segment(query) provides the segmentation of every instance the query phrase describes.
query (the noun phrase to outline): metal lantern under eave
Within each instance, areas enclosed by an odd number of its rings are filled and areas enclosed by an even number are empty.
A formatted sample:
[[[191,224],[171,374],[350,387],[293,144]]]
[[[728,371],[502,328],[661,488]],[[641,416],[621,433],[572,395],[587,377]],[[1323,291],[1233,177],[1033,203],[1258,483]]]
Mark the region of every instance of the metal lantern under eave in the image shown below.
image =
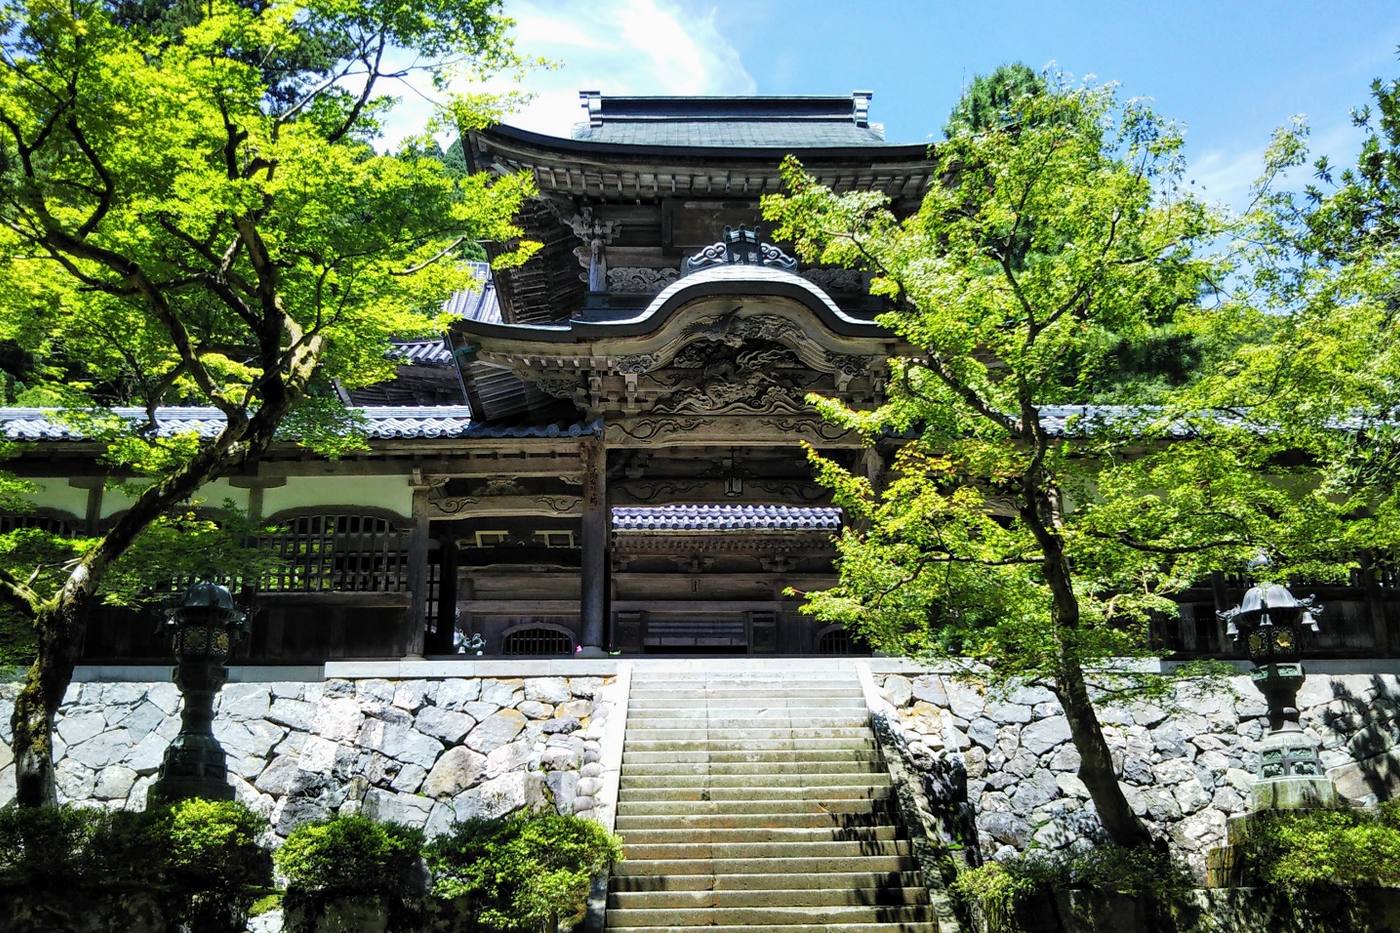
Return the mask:
[[[246,615],[236,607],[228,588],[211,582],[198,582],[190,586],[180,604],[172,610],[167,624],[172,630],[173,649],[178,662],[174,679],[183,696],[180,732],[167,748],[158,779],[149,792],[155,798],[172,801],[194,797],[231,800],[234,791],[227,781],[226,755],[212,732],[214,698],[227,680],[226,659],[246,626]]]

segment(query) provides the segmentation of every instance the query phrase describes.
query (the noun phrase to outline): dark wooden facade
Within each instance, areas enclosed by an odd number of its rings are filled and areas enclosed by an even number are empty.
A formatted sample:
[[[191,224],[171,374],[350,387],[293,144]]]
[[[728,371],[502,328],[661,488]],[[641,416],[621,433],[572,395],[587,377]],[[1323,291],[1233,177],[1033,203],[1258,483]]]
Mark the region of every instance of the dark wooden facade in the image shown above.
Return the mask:
[[[313,663],[328,659],[449,655],[480,650],[488,655],[703,653],[799,654],[861,651],[848,634],[799,616],[800,593],[831,584],[839,515],[810,474],[804,444],[878,480],[890,461],[895,440],[874,448],[820,418],[806,399],[815,392],[862,409],[882,402],[887,359],[906,349],[872,320],[881,309],[859,274],[802,266],[753,230],[762,194],[779,190],[779,160],[794,151],[818,178],[840,190],[879,190],[899,212],[913,211],[931,181],[925,146],[886,146],[867,120],[868,95],[839,98],[672,101],[588,97],[590,123],[575,140],[554,139],[503,127],[471,133],[464,146],[475,168],[532,173],[539,190],[520,218],[528,236],[544,244],[536,257],[448,303],[462,318],[442,340],[401,345],[401,379],[347,398],[370,407],[371,452],[328,464],[289,444],[207,497],[233,495],[252,517],[278,527],[264,545],[285,559],[282,568],[261,581],[241,581],[242,597],[256,608],[243,658],[260,663]],[[23,521],[60,523],[71,533],[95,530],[121,506],[104,486],[95,446],[43,426],[41,413],[3,413],[10,435],[40,441],[17,467],[50,483],[44,510]],[[1368,565],[1349,586],[1307,587],[1328,607],[1317,654],[1364,656],[1400,652],[1400,591],[1394,571]],[[1154,638],[1178,656],[1233,656],[1213,613],[1238,601],[1245,582],[1218,577],[1182,595],[1181,619],[1162,621]],[[84,647],[88,661],[168,658],[151,616],[105,610]],[[168,412],[173,431],[196,415]]]

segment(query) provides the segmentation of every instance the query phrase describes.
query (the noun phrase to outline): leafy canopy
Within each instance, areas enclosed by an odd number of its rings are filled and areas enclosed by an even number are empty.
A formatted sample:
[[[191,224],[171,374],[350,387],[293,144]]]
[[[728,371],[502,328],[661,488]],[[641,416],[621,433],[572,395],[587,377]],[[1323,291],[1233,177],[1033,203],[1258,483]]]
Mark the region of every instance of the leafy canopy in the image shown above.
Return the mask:
[[[80,561],[92,581],[155,520],[172,523],[199,484],[261,453],[274,438],[289,434],[332,457],[363,445],[363,433],[336,393],[391,377],[390,339],[441,332],[441,299],[474,281],[459,257],[483,240],[516,243],[506,263],[531,253],[511,218],[532,184],[524,175],[492,179],[448,164],[427,133],[387,153],[373,148],[395,79],[426,73],[443,88],[454,68],[497,69],[518,67],[497,0],[369,0],[128,2],[4,0],[0,8],[0,344],[6,364],[0,403],[53,408],[103,448],[103,461],[117,477],[143,477],[131,515],[103,537],[47,543],[72,560],[32,553],[36,535],[0,539],[0,569],[19,584],[6,587],[10,605],[31,607],[56,594]],[[229,426],[217,439],[157,433],[153,410],[171,404],[215,406]],[[428,129],[471,127],[493,119],[493,100],[450,97]],[[180,573],[208,543],[181,521],[185,552],[162,543],[158,577]],[[0,507],[22,509],[24,483],[0,474]],[[145,421],[112,416],[116,405],[134,405],[150,414]],[[133,592],[129,576],[106,584],[109,595]]]
[[[1280,460],[1290,441],[1219,417],[1193,382],[1179,386],[1116,377],[1114,353],[1154,340],[1164,323],[1208,336],[1217,359],[1236,353],[1260,319],[1245,306],[1204,298],[1230,269],[1208,249],[1228,228],[1182,184],[1181,131],[1138,100],[1120,100],[1111,87],[1070,85],[1057,79],[1043,93],[1018,97],[1019,121],[959,132],[932,152],[934,184],[916,215],[900,221],[877,193],[836,194],[814,183],[793,160],[784,169],[789,194],[765,198],[765,210],[809,262],[870,268],[874,290],[895,306],[879,319],[909,344],[893,367],[887,402],[871,413],[850,411],[830,400],[816,400],[827,417],[878,438],[905,437],[885,481],[876,483],[813,455],[820,476],[856,521],[838,542],[840,583],[810,596],[805,611],[864,633],[877,648],[897,653],[970,655],[999,675],[1057,678],[1079,663],[1147,653],[1153,615],[1176,613],[1169,596],[1214,570],[1239,568],[1263,545],[1294,568],[1340,575],[1351,560],[1340,519],[1349,507],[1305,482],[1315,474]],[[1070,408],[1091,398],[1110,407],[1091,419]]]

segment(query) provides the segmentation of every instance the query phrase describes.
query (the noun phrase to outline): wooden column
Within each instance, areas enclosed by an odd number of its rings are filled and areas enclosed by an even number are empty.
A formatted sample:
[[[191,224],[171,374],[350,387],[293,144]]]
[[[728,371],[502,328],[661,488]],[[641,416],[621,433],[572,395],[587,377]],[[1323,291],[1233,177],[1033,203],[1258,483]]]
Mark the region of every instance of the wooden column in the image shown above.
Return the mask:
[[[443,533],[439,531],[439,548],[440,558],[438,611],[432,643],[426,647],[430,654],[447,655],[455,653],[454,637],[456,628],[456,619],[458,556],[456,542],[452,535]]]
[[[407,584],[411,598],[405,621],[404,656],[410,658],[423,658],[427,623],[426,612],[428,591],[429,511],[428,495],[432,485],[424,482],[416,470],[411,485],[413,490],[412,501],[412,525],[408,547]]]
[[[86,489],[86,498],[84,514],[84,532],[89,535],[95,535],[99,527],[105,478],[101,476],[83,477],[70,477],[68,481],[71,487]]]
[[[583,494],[581,526],[581,557],[580,654],[586,656],[604,656],[606,652],[606,627],[605,623],[608,555],[608,517],[606,490],[606,453],[601,438],[587,438],[581,442],[581,456],[583,471]]]
[[[1376,565],[1374,551],[1362,551],[1359,574],[1366,596],[1366,602],[1372,627],[1372,647],[1375,655],[1381,657],[1389,656],[1391,648],[1386,613],[1386,604],[1385,595],[1380,584],[1380,572]]]
[[[258,611],[253,613],[253,625],[250,638],[245,642],[247,655],[275,660],[282,655],[284,646],[285,618],[282,611]],[[286,486],[286,476],[265,476],[258,473],[253,475],[236,475],[228,478],[229,485],[234,488],[246,488],[248,492],[247,517],[253,528],[260,528],[265,516],[264,498],[266,489]],[[240,593],[241,605],[251,609],[258,607],[257,595],[261,580],[254,578],[244,580]]]

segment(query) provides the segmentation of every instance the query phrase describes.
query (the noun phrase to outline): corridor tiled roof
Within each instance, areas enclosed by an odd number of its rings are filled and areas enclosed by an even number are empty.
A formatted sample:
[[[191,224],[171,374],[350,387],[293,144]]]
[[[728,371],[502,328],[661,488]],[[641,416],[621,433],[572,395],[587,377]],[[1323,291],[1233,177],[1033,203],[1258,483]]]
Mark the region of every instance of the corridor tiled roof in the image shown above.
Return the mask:
[[[807,507],[764,505],[735,505],[706,504],[702,505],[671,505],[647,507],[617,507],[612,510],[612,526],[614,531],[694,531],[729,530],[835,531],[841,527],[841,509],[836,507]]]
[[[596,433],[601,427],[595,423],[585,423],[514,426],[487,425],[473,422],[466,406],[374,406],[354,409],[363,419],[365,429],[371,439],[452,438],[534,438],[578,437]],[[82,441],[92,436],[81,425],[59,419],[52,410],[30,408],[0,408],[0,437],[14,441]],[[216,437],[224,422],[223,414],[211,407],[167,407],[157,409],[156,418],[159,436],[194,433],[207,438]],[[112,413],[131,422],[143,422],[147,416],[143,408],[114,408]]]

